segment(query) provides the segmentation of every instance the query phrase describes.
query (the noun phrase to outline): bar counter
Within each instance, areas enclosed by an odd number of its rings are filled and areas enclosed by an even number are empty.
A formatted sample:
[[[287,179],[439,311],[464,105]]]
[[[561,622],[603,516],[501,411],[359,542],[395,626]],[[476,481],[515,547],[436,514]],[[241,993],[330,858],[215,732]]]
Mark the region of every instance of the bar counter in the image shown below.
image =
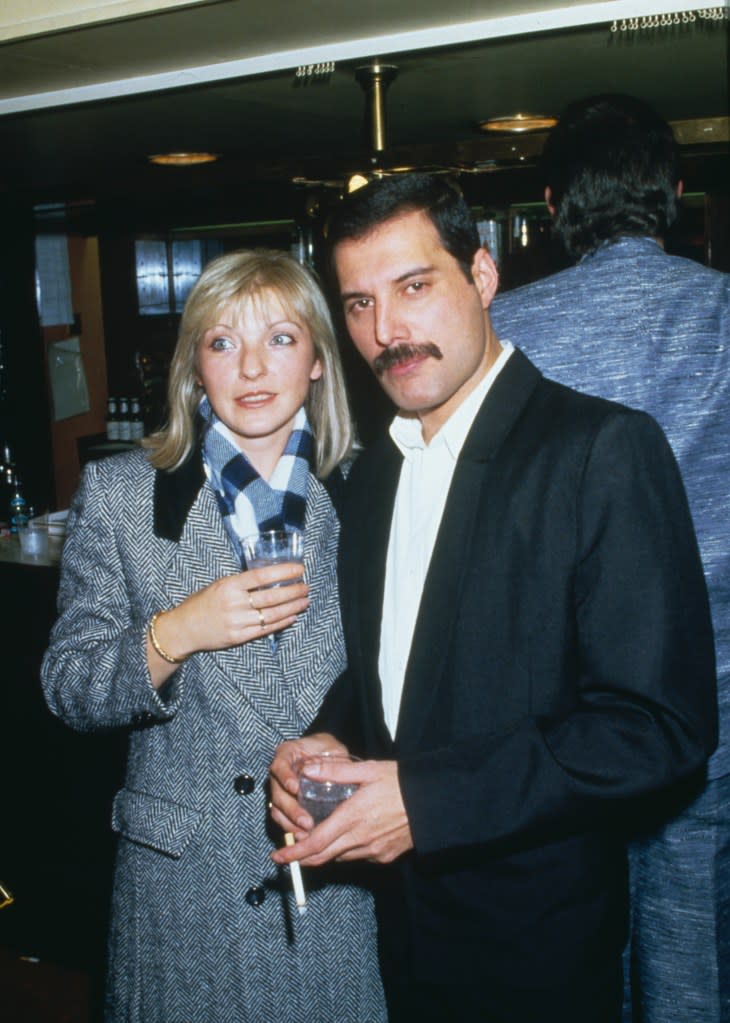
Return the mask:
[[[59,562],[62,545],[62,536],[49,535],[48,542],[48,553],[40,556],[33,556],[27,555],[22,551],[17,535],[5,535],[0,537],[0,564],[22,565],[34,568],[56,568]],[[53,585],[57,586],[57,578],[53,579]]]

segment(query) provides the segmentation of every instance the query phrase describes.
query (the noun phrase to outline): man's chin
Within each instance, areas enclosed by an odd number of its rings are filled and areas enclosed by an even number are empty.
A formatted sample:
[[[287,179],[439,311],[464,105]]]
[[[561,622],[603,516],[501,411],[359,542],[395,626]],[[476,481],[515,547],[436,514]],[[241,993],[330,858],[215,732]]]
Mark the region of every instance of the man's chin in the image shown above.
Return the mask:
[[[404,394],[402,390],[384,388],[386,393],[393,403],[398,409],[399,414],[407,417],[418,418],[421,413],[429,410],[433,406],[434,402],[432,398],[423,394]]]

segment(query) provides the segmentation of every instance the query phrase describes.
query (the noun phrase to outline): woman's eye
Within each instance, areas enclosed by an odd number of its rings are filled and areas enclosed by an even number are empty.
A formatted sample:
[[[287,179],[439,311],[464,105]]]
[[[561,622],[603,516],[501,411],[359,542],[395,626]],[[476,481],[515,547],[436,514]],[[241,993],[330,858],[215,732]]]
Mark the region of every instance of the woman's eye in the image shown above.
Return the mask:
[[[275,346],[285,346],[294,344],[294,338],[290,334],[282,333],[276,333],[271,339],[271,344]]]
[[[228,350],[233,347],[233,345],[230,339],[224,336],[217,336],[212,339],[210,343],[210,348],[215,351],[221,351]]]

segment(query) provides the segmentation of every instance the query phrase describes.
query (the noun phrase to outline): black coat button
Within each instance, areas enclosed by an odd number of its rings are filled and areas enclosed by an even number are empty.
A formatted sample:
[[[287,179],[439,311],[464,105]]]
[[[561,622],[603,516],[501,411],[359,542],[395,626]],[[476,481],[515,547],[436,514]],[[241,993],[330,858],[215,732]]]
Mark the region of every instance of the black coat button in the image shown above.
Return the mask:
[[[255,908],[261,905],[265,899],[265,891],[263,887],[257,886],[258,887],[253,887],[248,890],[245,896],[246,901],[250,906]]]
[[[138,728],[145,728],[151,726],[155,721],[154,715],[147,711],[135,713],[132,717],[131,722],[133,727]]]
[[[251,776],[247,774],[243,774],[236,777],[233,783],[235,791],[240,795],[249,795],[254,791],[255,785],[255,779]]]

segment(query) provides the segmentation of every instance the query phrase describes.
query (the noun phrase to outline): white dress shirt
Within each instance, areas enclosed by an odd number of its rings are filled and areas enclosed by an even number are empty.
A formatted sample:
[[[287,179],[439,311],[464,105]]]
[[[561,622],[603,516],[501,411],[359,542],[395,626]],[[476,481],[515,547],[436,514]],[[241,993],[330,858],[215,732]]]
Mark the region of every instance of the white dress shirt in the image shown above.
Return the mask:
[[[491,386],[513,351],[512,344],[504,343],[500,355],[480,383],[464,400],[428,444],[424,444],[420,419],[397,415],[390,426],[391,437],[404,457],[394,505],[387,556],[378,666],[381,683],[385,720],[391,735],[395,736],[405,673],[423,588],[457,459],[478,411]]]

